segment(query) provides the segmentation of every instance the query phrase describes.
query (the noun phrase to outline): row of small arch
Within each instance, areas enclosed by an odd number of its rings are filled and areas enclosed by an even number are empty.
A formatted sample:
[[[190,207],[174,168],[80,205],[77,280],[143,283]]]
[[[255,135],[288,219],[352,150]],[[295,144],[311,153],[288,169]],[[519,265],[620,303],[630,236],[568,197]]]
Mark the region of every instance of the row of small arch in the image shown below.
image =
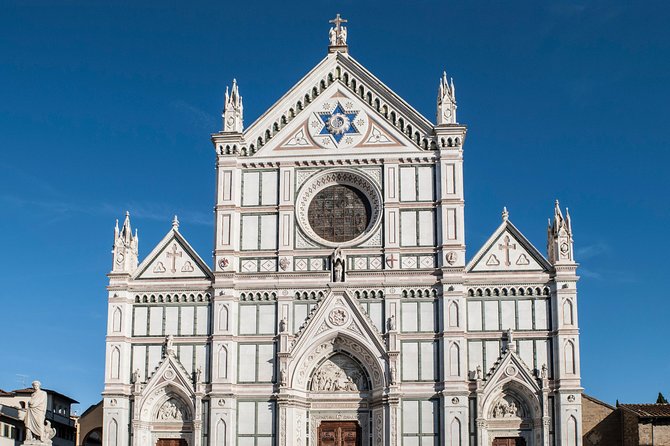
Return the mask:
[[[276,300],[277,296],[276,292],[250,292],[244,293],[244,292],[240,294],[240,301],[267,301]]]
[[[549,296],[549,288],[545,286],[545,287],[507,287],[497,288],[499,287],[491,288],[472,288],[468,289],[468,297],[499,296]]]
[[[341,67],[336,67],[335,74],[329,73],[326,78],[321,80],[318,87],[313,87],[310,94],[306,94],[285,114],[260,136],[256,140],[256,142],[246,146],[239,147],[235,144],[231,145],[220,146],[219,150],[222,155],[240,154],[244,156],[253,155],[295,117],[301,111],[329,86],[337,79],[341,79],[350,90],[365,100],[383,116],[417,145],[425,150],[435,150],[436,146],[434,141],[414,129],[411,124],[406,124],[402,117],[398,118],[395,111],[389,109],[388,105],[381,102],[379,98],[373,96],[371,91],[367,91],[363,85],[359,85],[356,79],[349,79],[349,73],[342,73]],[[454,140],[448,139],[452,141],[448,146],[460,146],[460,137]],[[446,147],[449,142],[442,139],[442,147]]]
[[[437,298],[438,294],[435,289],[424,288],[426,289],[406,289],[402,291],[401,296],[403,298]]]
[[[209,302],[211,297],[210,293],[186,294],[173,294],[151,294],[135,295],[135,303],[150,303],[157,302],[161,303],[168,302]]]

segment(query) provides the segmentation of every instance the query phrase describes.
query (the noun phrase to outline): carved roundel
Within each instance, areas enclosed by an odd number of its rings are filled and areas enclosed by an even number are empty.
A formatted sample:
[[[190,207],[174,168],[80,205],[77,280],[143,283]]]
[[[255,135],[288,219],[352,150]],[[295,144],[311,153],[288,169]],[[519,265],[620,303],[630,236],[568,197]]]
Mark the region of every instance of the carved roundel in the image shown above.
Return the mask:
[[[505,370],[505,374],[508,376],[512,377],[516,375],[517,373],[518,372],[516,367],[512,365],[509,365]]]
[[[334,326],[342,326],[347,323],[349,319],[349,315],[344,309],[340,308],[334,308],[330,313],[328,317],[328,321]]]
[[[173,380],[176,376],[175,371],[170,368],[169,368],[165,371],[164,376],[164,378],[167,380]]]
[[[382,205],[381,194],[378,188],[365,174],[350,170],[336,169],[319,173],[304,183],[297,198],[296,216],[300,227],[309,238],[325,246],[340,247],[353,246],[363,241],[373,234],[379,225]]]

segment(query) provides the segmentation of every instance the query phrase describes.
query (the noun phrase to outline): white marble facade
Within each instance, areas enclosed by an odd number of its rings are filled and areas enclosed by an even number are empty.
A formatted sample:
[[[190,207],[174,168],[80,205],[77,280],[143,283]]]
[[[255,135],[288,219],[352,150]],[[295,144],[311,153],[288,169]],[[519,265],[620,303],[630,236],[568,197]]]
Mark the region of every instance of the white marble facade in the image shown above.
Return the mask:
[[[104,398],[104,446],[154,446],[164,440],[184,439],[188,446],[317,446],[321,428],[333,421],[355,421],[359,445],[493,445],[495,438],[524,438],[516,444],[554,446],[581,445],[581,399],[576,277],[570,217],[556,205],[547,232],[547,256],[543,256],[512,223],[506,210],[492,236],[477,253],[465,253],[463,153],[467,127],[457,122],[454,84],[443,75],[438,88],[437,125],[427,120],[348,54],[345,29],[337,16],[327,56],[250,127],[244,128],[242,99],[236,82],[226,94],[222,131],[212,135],[217,171],[214,254],[211,262],[204,261],[185,240],[176,217],[168,233],[142,262],[138,262],[137,235],[132,233],[129,215],[115,233],[110,284]]]

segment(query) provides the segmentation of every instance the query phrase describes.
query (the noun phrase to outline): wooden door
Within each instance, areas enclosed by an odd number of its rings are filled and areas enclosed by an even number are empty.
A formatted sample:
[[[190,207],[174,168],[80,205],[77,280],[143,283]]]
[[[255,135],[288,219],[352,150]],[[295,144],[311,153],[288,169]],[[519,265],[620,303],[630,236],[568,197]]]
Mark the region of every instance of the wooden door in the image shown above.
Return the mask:
[[[187,443],[185,439],[159,439],[157,442],[156,446],[187,446]]]
[[[359,440],[360,436],[360,430],[357,421],[322,421],[318,430],[318,446],[360,446]]]
[[[525,446],[526,444],[524,438],[514,437],[507,437],[503,438],[499,437],[494,439],[492,446]]]

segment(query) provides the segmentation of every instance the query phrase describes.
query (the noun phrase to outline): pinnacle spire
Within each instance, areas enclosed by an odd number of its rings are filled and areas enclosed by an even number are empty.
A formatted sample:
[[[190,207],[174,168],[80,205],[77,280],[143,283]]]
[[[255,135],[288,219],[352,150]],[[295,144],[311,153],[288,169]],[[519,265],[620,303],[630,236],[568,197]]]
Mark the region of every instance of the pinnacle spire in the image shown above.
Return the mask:
[[[559,263],[573,263],[573,243],[571,223],[571,218],[567,207],[564,218],[559,201],[555,199],[554,214],[553,222],[550,218],[549,223],[547,237],[548,255],[550,262],[554,264]]]
[[[117,273],[130,273],[137,267],[138,251],[138,243],[137,228],[133,236],[130,219],[130,213],[126,210],[125,218],[121,229],[119,229],[119,222],[116,218],[114,231],[113,260],[112,272]]]
[[[449,80],[445,69],[440,79],[439,83],[437,101],[437,124],[456,124],[456,111],[455,88],[453,78]]]
[[[174,215],[172,222],[172,227],[174,230],[178,230],[179,228],[179,221],[177,215]]]
[[[509,217],[509,213],[506,207],[507,206],[503,207],[502,216],[502,220],[503,222],[508,221]]]
[[[241,133],[243,130],[243,102],[241,97],[236,79],[233,79],[232,86],[229,90],[227,85],[224,97],[223,126],[224,132],[228,132]]]

